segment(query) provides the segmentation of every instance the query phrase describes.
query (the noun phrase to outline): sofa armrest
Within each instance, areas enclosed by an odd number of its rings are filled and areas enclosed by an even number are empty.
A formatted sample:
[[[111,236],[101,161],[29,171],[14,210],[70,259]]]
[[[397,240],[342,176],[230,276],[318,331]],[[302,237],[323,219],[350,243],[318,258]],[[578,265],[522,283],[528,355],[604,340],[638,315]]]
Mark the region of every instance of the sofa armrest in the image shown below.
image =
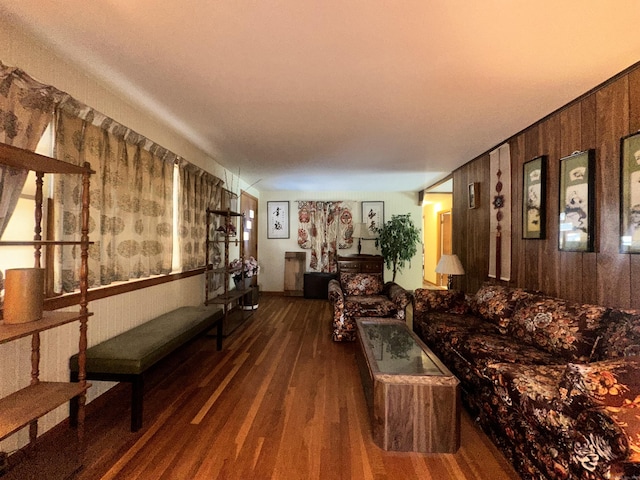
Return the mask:
[[[414,305],[414,311],[416,315],[433,311],[462,314],[467,313],[468,308],[464,292],[455,290],[435,290],[419,288],[415,290],[413,297]]]

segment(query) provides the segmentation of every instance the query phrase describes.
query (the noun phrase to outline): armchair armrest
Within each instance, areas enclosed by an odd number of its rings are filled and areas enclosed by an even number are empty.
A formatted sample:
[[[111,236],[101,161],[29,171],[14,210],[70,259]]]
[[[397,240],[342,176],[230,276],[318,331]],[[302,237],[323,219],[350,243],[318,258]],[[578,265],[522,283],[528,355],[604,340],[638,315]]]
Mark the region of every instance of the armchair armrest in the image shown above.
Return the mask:
[[[331,303],[336,307],[343,308],[344,306],[344,294],[340,285],[339,281],[335,279],[329,280],[328,289],[328,298]]]
[[[393,282],[387,282],[384,286],[383,293],[393,302],[397,305],[399,310],[404,310],[411,302],[412,296],[409,292],[399,285]]]

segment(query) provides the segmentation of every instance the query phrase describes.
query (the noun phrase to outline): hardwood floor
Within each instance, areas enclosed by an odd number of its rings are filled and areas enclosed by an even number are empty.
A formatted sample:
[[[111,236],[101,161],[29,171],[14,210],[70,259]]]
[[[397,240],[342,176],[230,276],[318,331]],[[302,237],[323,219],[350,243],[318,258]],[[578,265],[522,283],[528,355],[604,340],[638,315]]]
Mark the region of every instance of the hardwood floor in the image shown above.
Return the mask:
[[[356,343],[333,343],[330,337],[331,310],[328,301],[263,295],[253,316],[226,340],[223,351],[217,353],[213,337],[200,337],[151,371],[146,384],[143,429],[134,434],[129,432],[129,387],[122,383],[89,405],[86,426],[87,448],[84,467],[76,476],[77,480],[116,479],[359,479],[518,479],[517,475],[464,412],[462,416],[462,446],[456,454],[424,454],[385,452],[373,444],[365,401],[355,359]]]

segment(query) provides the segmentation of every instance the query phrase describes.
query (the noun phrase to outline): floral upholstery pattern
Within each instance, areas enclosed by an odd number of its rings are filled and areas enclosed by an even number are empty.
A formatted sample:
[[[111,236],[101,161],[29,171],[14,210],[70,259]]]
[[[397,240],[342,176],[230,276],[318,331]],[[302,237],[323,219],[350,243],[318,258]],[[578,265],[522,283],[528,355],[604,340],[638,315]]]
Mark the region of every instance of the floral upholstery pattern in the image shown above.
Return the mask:
[[[414,330],[461,381],[463,401],[478,423],[524,479],[640,479],[640,311],[612,309],[593,305],[584,305],[508,287],[485,284],[476,295],[464,297],[460,292],[428,291],[418,289],[414,294]]]
[[[537,296],[527,300],[514,313],[509,329],[512,336],[551,353],[560,355],[570,361],[589,361],[592,357],[603,319],[609,309],[593,305],[581,305],[553,298],[541,296]]]
[[[443,291],[423,289],[419,289],[415,292],[414,299],[415,308],[423,312],[446,312],[462,314],[466,313],[467,307],[464,293],[460,291],[450,290]]]
[[[411,295],[400,286],[391,281],[381,285],[382,278],[381,274],[341,273],[339,277],[340,281],[334,279],[329,282],[328,289],[328,297],[334,308],[332,327],[334,341],[354,341],[356,337],[356,331],[355,318],[368,317],[380,317],[404,320],[406,315],[406,308],[411,301]],[[340,285],[344,278],[346,284]]]
[[[495,324],[504,332],[509,325],[515,308],[519,300],[527,298],[530,294],[524,290],[520,289],[510,289],[503,286],[488,284],[484,284],[472,299],[471,308],[474,313],[488,321]]]
[[[347,273],[341,272],[339,276],[340,278],[340,285],[347,296],[369,295],[378,295],[382,292],[383,288],[382,274],[374,273]]]
[[[606,328],[603,332],[599,342],[600,354],[599,358],[615,358],[634,355],[640,355],[640,312],[633,310],[612,310],[608,316]]]

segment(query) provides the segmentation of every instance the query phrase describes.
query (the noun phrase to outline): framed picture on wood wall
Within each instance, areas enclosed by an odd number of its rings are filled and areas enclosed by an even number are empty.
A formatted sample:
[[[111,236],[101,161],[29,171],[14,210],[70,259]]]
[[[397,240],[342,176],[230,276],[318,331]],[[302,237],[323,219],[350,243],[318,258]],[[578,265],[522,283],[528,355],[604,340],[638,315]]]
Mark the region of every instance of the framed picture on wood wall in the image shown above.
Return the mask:
[[[384,223],[384,201],[362,201],[362,223],[365,223],[369,232],[370,237],[374,238],[378,236],[377,229],[382,227]]]
[[[289,232],[289,201],[267,201],[267,238],[272,239],[288,239],[290,235]]]
[[[522,237],[525,239],[545,239],[546,211],[546,156],[540,156],[524,163],[523,172],[522,215]]]
[[[568,251],[593,252],[594,235],[594,149],[576,153],[560,159],[559,216],[559,250]]]
[[[640,133],[636,133],[622,138],[621,143],[621,147],[620,190],[621,194],[620,203],[620,253],[640,253]]]

